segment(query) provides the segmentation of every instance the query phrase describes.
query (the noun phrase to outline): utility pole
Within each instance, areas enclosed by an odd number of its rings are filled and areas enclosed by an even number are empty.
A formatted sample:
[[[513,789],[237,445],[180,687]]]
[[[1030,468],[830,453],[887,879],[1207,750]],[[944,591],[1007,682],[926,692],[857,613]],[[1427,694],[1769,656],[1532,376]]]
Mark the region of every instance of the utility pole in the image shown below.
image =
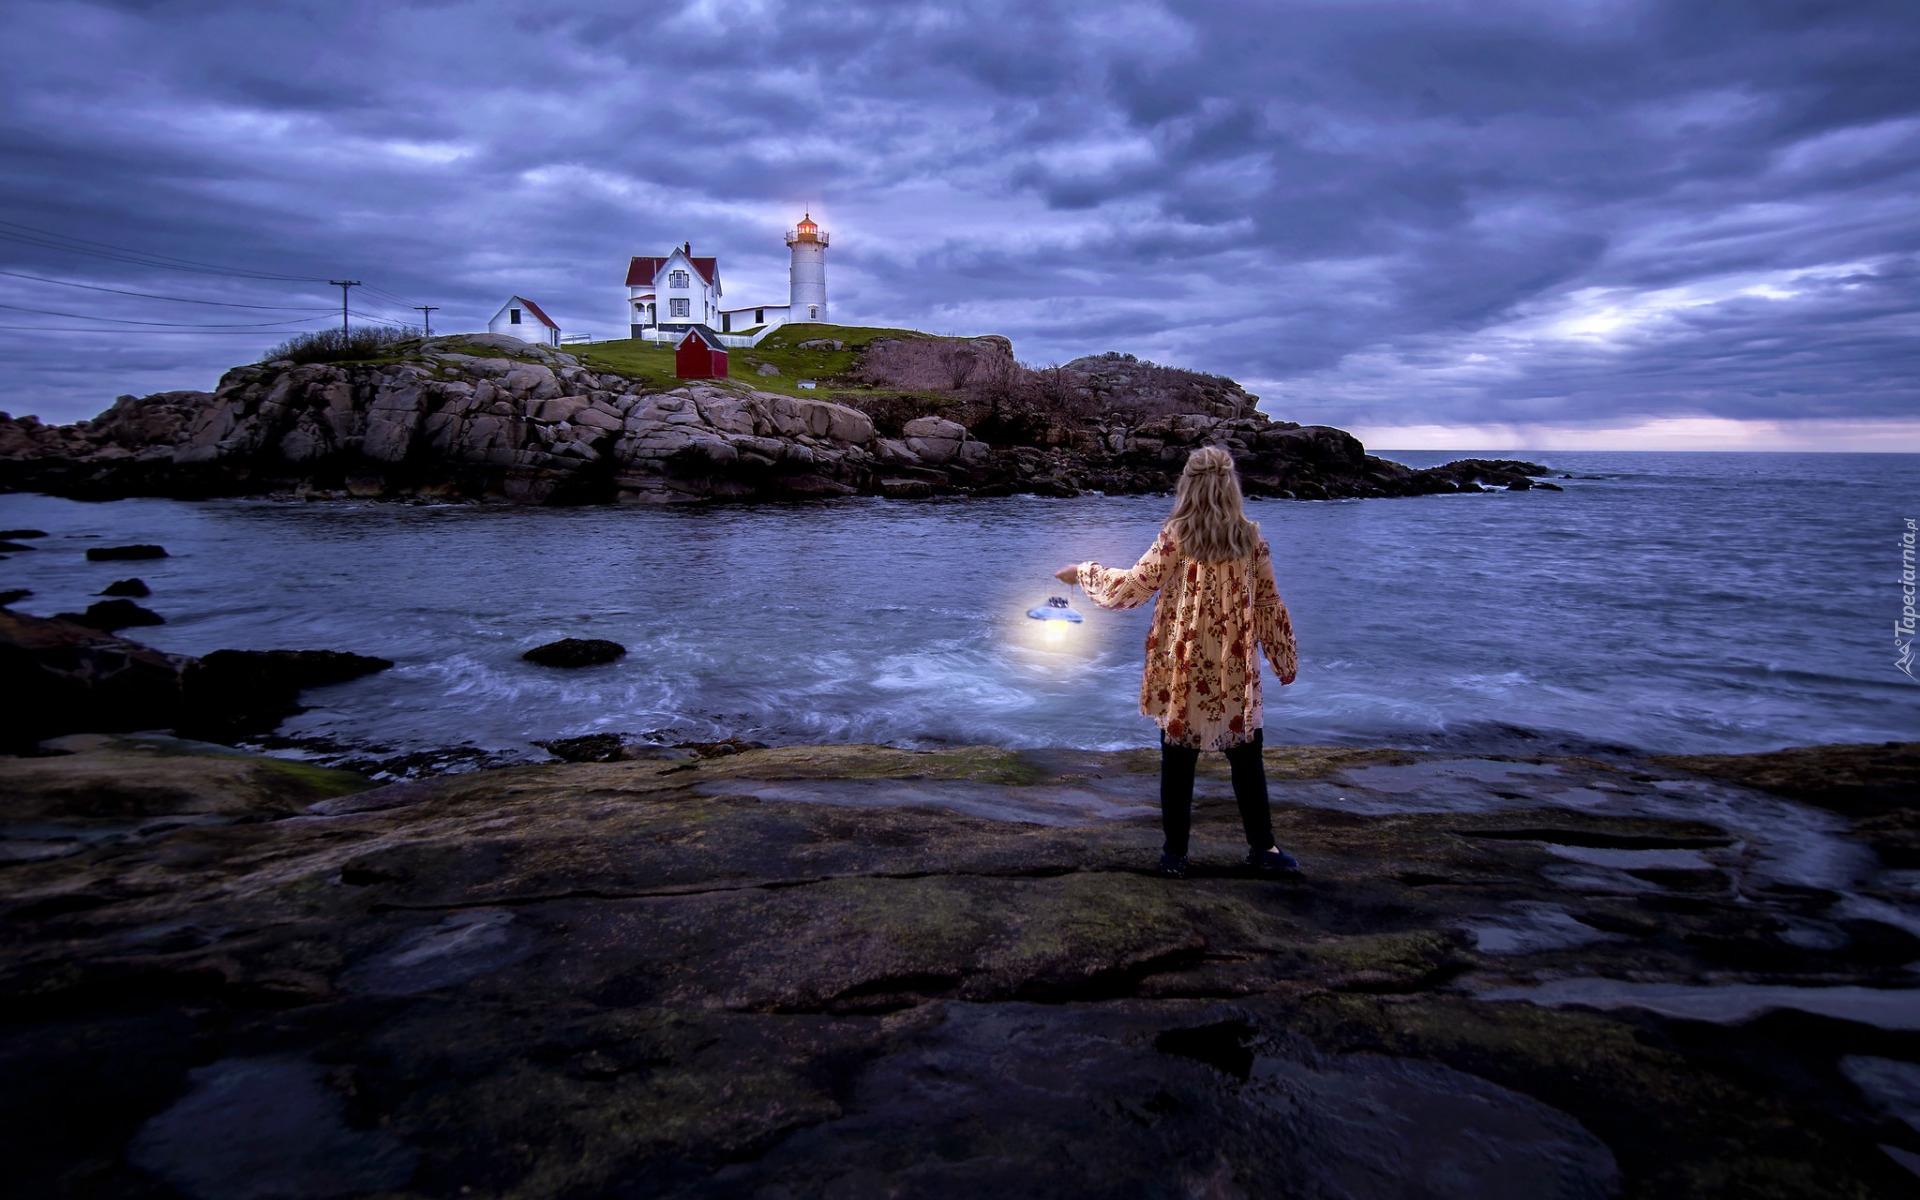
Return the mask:
[[[416,310],[423,312],[423,336],[431,337],[430,313],[440,306],[422,305],[412,306]]]
[[[345,280],[329,280],[330,285],[342,287],[342,322],[343,334],[349,333],[348,304],[348,290],[353,286],[359,286],[361,281]]]

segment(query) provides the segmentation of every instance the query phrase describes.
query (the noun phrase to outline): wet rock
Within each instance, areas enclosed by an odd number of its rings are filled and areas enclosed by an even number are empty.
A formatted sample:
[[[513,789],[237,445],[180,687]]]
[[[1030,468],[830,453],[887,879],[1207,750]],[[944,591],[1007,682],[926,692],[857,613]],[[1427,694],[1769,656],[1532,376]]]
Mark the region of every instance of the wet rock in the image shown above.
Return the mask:
[[[330,1086],[321,1067],[300,1059],[238,1057],[191,1070],[189,1093],[142,1126],[127,1147],[128,1162],[195,1200],[313,1200],[399,1188],[413,1177],[419,1156],[386,1130],[355,1129],[348,1124],[345,1098]]]
[[[5,607],[34,595],[30,589],[18,588],[14,589],[0,589],[0,607]]]
[[[136,577],[113,582],[97,594],[104,596],[143,598],[151,594],[150,588],[140,579]]]
[[[154,559],[168,557],[167,553],[163,547],[150,544],[135,544],[111,547],[91,547],[86,552],[86,556],[89,561],[110,561]]]
[[[49,535],[40,529],[16,529],[0,530],[0,539],[11,541],[25,539],[43,538]]]
[[[527,651],[520,656],[525,660],[546,666],[570,668],[602,664],[613,661],[626,653],[625,647],[613,641],[602,639],[565,638]]]
[[[606,762],[617,761],[622,758],[623,740],[619,734],[603,733],[548,740],[535,740],[532,744],[542,747],[557,757],[570,762]]]
[[[7,553],[31,551],[35,547],[12,541],[0,541],[0,553]]]
[[[165,624],[164,618],[127,598],[94,602],[82,613],[59,613],[56,618],[110,632],[127,627]]]
[[[90,626],[66,620],[38,618],[0,608],[0,692],[13,701],[11,716],[0,728],[0,751],[22,753],[43,739],[69,732],[172,728],[182,712],[181,673],[191,658],[159,652]]]
[[[187,665],[182,674],[183,709],[176,728],[187,735],[221,741],[273,729],[288,716],[302,710],[297,698],[304,689],[342,682],[392,667],[392,660],[346,652],[311,650],[244,651],[219,649]]]
[[[881,481],[882,494],[891,499],[918,499],[930,497],[935,494],[934,485],[926,481],[917,479],[889,478]]]

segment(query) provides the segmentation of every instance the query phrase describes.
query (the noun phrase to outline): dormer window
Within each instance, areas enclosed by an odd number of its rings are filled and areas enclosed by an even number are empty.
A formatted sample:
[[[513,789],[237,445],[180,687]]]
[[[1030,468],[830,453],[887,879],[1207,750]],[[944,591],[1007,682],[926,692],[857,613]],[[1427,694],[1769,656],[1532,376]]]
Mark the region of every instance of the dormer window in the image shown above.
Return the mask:
[[[668,283],[671,288],[688,288],[690,281],[689,273],[683,270],[675,270],[669,273]]]

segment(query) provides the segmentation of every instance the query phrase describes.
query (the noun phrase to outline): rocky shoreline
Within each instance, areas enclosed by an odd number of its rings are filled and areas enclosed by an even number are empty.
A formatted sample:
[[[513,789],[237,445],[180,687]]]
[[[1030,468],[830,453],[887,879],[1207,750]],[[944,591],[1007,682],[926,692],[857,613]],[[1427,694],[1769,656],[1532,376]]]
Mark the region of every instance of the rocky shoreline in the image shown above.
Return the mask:
[[[819,399],[761,390],[739,380],[661,381],[509,338],[484,335],[426,340],[378,362],[245,365],[228,371],[213,392],[176,391],[121,399],[93,420],[55,427],[0,412],[0,489],[94,499],[282,494],[316,498],[468,498],[532,504],[646,503],[881,495],[897,498],[1166,492],[1193,447],[1217,443],[1233,451],[1250,494],[1305,500],[1555,488],[1539,463],[1470,459],[1418,471],[1368,454],[1358,440],[1336,428],[1271,420],[1232,382],[1108,356],[1051,369],[1049,392],[1011,408],[998,393],[888,390],[885,349],[901,339],[877,339],[839,390]],[[1022,372],[1004,338],[980,338],[963,345],[981,377],[1005,379]]]
[[[169,656],[96,628],[0,611],[0,683],[19,704],[0,768],[0,1110],[15,1195],[265,1196],[975,1196],[1888,1197],[1911,1194],[1920,1150],[1920,743],[1808,747],[1751,755],[1503,754],[1285,745],[1267,749],[1279,838],[1307,867],[1296,880],[1258,880],[1239,865],[1238,820],[1220,761],[1203,761],[1190,880],[1159,879],[1156,754],[714,743],[654,749],[605,735],[550,744],[568,762],[498,768],[450,759],[399,782],[231,747],[275,727],[307,685],[379,667],[380,661],[308,651]]]
[[[392,784],[153,734],[68,735],[30,757],[0,757],[0,1097],[14,1194],[245,1196],[973,1196],[1888,1197],[1909,1195],[1920,1167],[1920,1013],[1912,874],[1884,856],[1913,825],[1920,745],[1829,747],[1715,758],[1484,757],[1325,747],[1269,747],[1278,830],[1308,869],[1291,883],[1255,880],[1237,866],[1238,818],[1215,762],[1200,781],[1193,879],[1168,882],[1148,870],[1158,843],[1154,754],[828,746],[751,749],[717,758],[530,766]]]

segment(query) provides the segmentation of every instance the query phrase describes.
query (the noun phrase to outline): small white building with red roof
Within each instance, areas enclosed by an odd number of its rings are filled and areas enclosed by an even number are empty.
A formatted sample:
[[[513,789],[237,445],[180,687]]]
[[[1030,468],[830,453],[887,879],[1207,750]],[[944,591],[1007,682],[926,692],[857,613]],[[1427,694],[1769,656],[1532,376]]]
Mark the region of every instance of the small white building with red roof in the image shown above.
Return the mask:
[[[557,347],[561,341],[560,327],[535,303],[521,296],[516,295],[511,297],[487,325],[489,334],[500,334],[515,337],[527,342]]]

